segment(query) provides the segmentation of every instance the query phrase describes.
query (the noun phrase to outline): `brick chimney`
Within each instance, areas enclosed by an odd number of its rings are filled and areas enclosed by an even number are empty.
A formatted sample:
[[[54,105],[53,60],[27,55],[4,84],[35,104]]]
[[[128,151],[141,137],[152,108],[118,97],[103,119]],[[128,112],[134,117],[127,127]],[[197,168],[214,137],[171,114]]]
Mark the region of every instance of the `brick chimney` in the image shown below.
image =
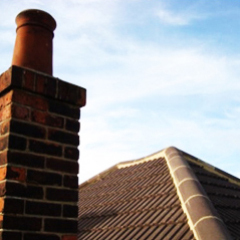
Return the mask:
[[[55,20],[47,13],[37,10],[28,10],[20,13],[16,18],[17,26],[17,34],[12,64],[10,68],[0,76],[0,189],[0,195],[1,227],[0,240],[77,240],[78,192],[78,163],[79,153],[78,149],[79,141],[78,133],[79,129],[80,108],[85,105],[86,95],[85,89],[63,81],[52,76],[52,47],[53,31],[56,26]]]

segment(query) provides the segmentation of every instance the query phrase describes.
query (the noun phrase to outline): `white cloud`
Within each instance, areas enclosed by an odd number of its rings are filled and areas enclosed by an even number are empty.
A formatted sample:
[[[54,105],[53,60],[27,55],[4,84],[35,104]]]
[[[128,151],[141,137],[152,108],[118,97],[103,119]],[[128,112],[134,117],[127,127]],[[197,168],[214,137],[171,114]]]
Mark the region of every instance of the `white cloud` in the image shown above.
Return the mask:
[[[220,97],[224,93],[228,91],[232,91],[236,93],[240,90],[240,83],[237,81],[240,68],[235,65],[234,59],[226,58],[221,58],[196,51],[187,49],[178,50],[174,50],[158,48],[149,48],[143,45],[139,45],[137,51],[131,51],[125,56],[117,55],[108,57],[105,53],[96,56],[95,60],[98,59],[103,65],[101,70],[96,70],[93,72],[81,75],[81,79],[85,79],[86,84],[89,89],[90,101],[95,101],[94,104],[102,106],[125,101],[130,101],[157,95],[165,96],[172,95],[180,95],[184,96],[198,94],[213,94]],[[105,69],[105,64],[112,64],[107,61],[115,62],[117,66],[114,70]],[[236,69],[232,69],[233,64]],[[76,78],[76,84],[77,82],[79,78]]]
[[[206,16],[201,15],[192,9],[187,9],[183,10],[183,9],[176,11],[178,10],[173,11],[175,10],[166,9],[166,8],[162,6],[156,11],[156,15],[162,23],[169,24],[169,25],[182,26],[191,24],[193,20],[199,20],[205,18]]]
[[[237,168],[231,168],[235,165],[232,159],[232,166],[224,167],[229,156],[238,151],[238,137],[240,133],[240,129],[236,129],[233,122],[226,120],[216,119],[209,122],[209,117],[203,117],[200,111],[198,113],[199,121],[192,117],[191,112],[186,118],[176,117],[173,112],[167,113],[164,108],[161,112],[154,113],[150,110],[141,112],[137,111],[134,116],[129,116],[129,109],[126,109],[125,115],[120,108],[119,117],[128,123],[123,125],[120,119],[114,119],[119,121],[117,129],[112,127],[112,120],[108,117],[112,115],[110,110],[99,112],[95,115],[90,117],[82,115],[82,124],[81,137],[82,141],[81,150],[81,181],[85,181],[88,177],[96,174],[121,161],[130,160],[142,157],[162,149],[171,145],[175,146],[206,161],[231,173],[235,174]],[[114,118],[117,114],[117,109],[115,109]],[[225,128],[226,125],[232,128]],[[87,170],[89,174],[85,174]]]
[[[176,14],[172,13],[169,11],[161,9],[157,11],[157,15],[162,22],[172,25],[186,25],[188,24],[190,19],[189,18],[185,16],[181,16],[179,15],[177,16]]]
[[[88,93],[87,106],[82,109],[80,156],[81,182],[121,161],[140,157],[150,154],[170,145],[174,145],[207,161],[214,159],[217,163],[222,163],[229,153],[232,156],[239,152],[237,144],[240,133],[238,124],[239,114],[240,68],[239,56],[229,55],[212,50],[207,41],[194,42],[192,37],[176,34],[176,39],[168,40],[169,35],[162,37],[167,31],[157,38],[153,39],[151,35],[155,30],[159,31],[159,25],[153,25],[152,19],[156,20],[156,16],[151,15],[154,9],[153,5],[149,8],[140,7],[141,1],[131,1],[131,8],[127,9],[126,1],[75,0],[41,1],[21,1],[21,10],[19,1],[13,1],[12,9],[7,1],[3,1],[1,6],[4,10],[0,17],[1,34],[0,39],[2,44],[0,66],[4,72],[10,65],[4,66],[7,56],[11,59],[12,53],[9,46],[14,44],[15,27],[14,19],[18,12],[27,8],[40,8],[50,13],[56,20],[58,25],[55,32],[54,47],[54,75],[65,80],[87,88]],[[158,17],[161,22],[176,27],[191,24],[206,17],[197,8],[180,10],[175,8],[160,6],[156,3]],[[154,31],[148,33],[147,29],[155,27]]]

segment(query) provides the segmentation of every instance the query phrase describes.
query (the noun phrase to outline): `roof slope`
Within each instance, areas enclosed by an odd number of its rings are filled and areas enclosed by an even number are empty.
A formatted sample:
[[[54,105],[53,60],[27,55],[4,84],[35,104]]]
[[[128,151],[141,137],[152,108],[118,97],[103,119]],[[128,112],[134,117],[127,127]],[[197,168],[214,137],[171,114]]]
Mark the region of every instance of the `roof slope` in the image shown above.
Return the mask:
[[[80,186],[79,197],[79,239],[175,239],[239,239],[239,217],[240,201],[239,186],[229,182],[227,178],[220,176],[214,168],[210,170],[205,167],[204,163],[189,155],[174,148],[169,148],[145,158],[133,161],[122,163],[115,166]],[[217,184],[218,188],[214,189]]]
[[[234,239],[240,239],[240,181],[236,178],[227,174],[220,170],[206,164],[202,163],[199,160],[195,159],[196,162],[192,161],[189,164],[193,170],[200,182],[214,206],[223,221],[227,227],[228,230]]]

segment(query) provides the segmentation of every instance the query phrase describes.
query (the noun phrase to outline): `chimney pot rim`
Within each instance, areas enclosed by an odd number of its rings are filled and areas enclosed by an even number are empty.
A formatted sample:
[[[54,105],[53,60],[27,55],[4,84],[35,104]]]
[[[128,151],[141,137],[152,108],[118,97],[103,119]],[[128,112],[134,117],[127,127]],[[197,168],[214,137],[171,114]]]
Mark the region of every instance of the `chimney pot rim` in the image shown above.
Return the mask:
[[[46,28],[52,32],[55,30],[57,24],[56,23],[55,19],[48,13],[42,10],[36,9],[26,9],[28,10],[24,10],[18,14],[15,21],[17,25],[17,31],[20,27],[28,25],[33,25],[40,26]]]

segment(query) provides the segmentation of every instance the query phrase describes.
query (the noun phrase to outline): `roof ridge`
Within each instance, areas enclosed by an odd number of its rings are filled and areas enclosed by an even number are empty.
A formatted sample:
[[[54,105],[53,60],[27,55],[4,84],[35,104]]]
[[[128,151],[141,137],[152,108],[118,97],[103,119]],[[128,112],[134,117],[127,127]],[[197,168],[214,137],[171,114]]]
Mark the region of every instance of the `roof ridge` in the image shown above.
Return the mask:
[[[157,152],[142,158],[134,160],[127,161],[121,162],[116,165],[118,169],[119,169],[132,166],[146,162],[156,160],[154,159],[158,159],[162,157],[162,158],[166,157],[164,155],[164,150],[162,150]]]
[[[183,153],[184,158],[191,162],[192,162],[205,169],[210,172],[215,174],[220,177],[222,177],[226,179],[231,183],[233,183],[239,186],[240,186],[240,180],[239,178],[228,173],[208,163],[185,152],[181,150],[182,155]]]
[[[196,239],[208,239],[215,240],[224,239],[228,240],[232,239],[232,238],[221,218],[219,216],[215,208],[209,199],[206,193],[201,184],[197,178],[195,174],[185,159],[181,151],[174,147],[170,147],[164,150],[165,158],[175,185],[180,200],[182,204],[183,209],[187,216],[189,221],[189,224],[194,233]]]
[[[79,185],[79,189],[80,189],[96,182],[100,180],[105,176],[106,176],[111,172],[118,170],[116,169],[121,169],[127,167],[133,166],[139,164],[150,161],[152,161],[161,157],[165,158],[164,153],[164,149],[162,150],[145,157],[138,159],[133,160],[125,161],[118,163],[98,174],[88,180],[84,182]]]

